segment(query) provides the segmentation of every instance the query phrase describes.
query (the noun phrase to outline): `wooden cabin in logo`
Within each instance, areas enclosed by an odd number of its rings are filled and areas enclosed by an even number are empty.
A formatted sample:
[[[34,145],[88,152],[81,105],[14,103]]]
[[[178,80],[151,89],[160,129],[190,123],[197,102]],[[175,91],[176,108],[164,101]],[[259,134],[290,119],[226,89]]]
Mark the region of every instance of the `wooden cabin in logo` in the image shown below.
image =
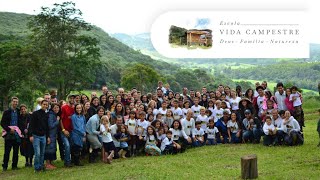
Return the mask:
[[[210,47],[212,46],[212,30],[208,29],[190,29],[189,31],[188,29],[186,33],[187,37],[187,45],[189,46],[196,45]]]

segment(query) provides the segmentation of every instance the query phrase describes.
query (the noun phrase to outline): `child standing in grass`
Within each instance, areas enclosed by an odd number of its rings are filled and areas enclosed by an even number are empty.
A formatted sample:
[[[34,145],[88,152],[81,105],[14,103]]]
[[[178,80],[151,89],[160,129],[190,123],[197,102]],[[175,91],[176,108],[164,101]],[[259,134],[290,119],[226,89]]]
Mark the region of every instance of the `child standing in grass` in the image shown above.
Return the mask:
[[[121,127],[117,129],[117,134],[114,135],[114,136],[120,143],[120,149],[118,153],[120,157],[125,158],[127,157],[125,156],[128,151],[128,145],[127,141],[129,140],[129,134],[126,126],[125,125],[121,125]]]
[[[125,122],[125,124],[127,127],[128,131],[130,135],[129,145],[130,153],[130,154],[132,157],[136,148],[136,131],[137,123],[135,117],[135,111],[130,111],[129,115],[129,119]]]
[[[113,141],[109,126],[109,120],[108,116],[105,115],[101,117],[101,123],[100,127],[101,137],[103,144],[103,146],[107,155],[102,154],[103,158],[103,161],[110,164],[114,155],[114,153],[116,149],[114,144]]]
[[[71,116],[72,126],[73,128],[71,132],[71,141],[72,146],[71,146],[73,162],[74,162],[74,165],[78,166],[82,166],[84,165],[80,163],[80,154],[82,150],[83,146],[83,142],[85,142],[86,132],[85,130],[86,122],[85,116],[83,114],[83,107],[81,104],[77,104],[76,106],[75,104],[75,113]]]

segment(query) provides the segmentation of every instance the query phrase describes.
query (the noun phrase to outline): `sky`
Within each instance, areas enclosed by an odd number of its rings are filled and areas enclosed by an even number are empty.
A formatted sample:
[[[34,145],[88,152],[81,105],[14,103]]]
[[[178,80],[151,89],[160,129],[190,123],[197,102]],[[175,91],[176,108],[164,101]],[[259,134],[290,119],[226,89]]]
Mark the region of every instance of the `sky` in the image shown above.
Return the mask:
[[[166,12],[179,10],[181,11],[204,10],[208,11],[227,10],[246,10],[250,11],[257,10],[304,10],[307,14],[307,21],[309,21],[310,42],[315,43],[320,43],[320,23],[316,17],[320,17],[320,0],[260,0],[259,1],[253,0],[204,0],[200,1],[188,0],[116,0],[112,1],[102,0],[73,0],[76,4],[76,8],[80,9],[83,13],[84,20],[103,29],[109,33],[117,33],[136,34],[150,32],[152,24],[158,16]],[[0,0],[0,11],[33,14],[39,13],[41,6],[49,7],[53,4],[63,2],[68,0]]]

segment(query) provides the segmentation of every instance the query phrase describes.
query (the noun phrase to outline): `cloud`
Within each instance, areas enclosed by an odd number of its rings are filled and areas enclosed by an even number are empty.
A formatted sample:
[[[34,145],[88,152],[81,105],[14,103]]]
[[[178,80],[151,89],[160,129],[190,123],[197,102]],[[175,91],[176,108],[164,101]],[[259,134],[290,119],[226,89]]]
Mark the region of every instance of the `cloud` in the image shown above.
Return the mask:
[[[208,18],[200,18],[196,20],[196,26],[195,24],[194,28],[203,29],[207,28],[208,26],[209,24],[210,26],[210,19]]]

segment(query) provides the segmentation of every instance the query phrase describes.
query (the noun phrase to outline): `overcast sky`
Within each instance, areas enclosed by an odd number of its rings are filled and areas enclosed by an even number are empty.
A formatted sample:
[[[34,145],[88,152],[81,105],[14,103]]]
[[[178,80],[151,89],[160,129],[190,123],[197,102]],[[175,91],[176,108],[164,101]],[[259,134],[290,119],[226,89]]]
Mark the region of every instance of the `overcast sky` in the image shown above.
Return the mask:
[[[305,10],[308,15],[306,20],[309,21],[309,28],[311,37],[310,42],[316,43],[320,43],[320,25],[318,17],[320,17],[320,0],[274,0],[260,1],[252,0],[223,0],[219,1],[207,0],[198,1],[190,0],[116,0],[112,1],[100,0],[73,0],[78,8],[83,12],[83,16],[86,21],[91,23],[100,27],[109,33],[118,33],[135,34],[149,32],[153,21],[161,14],[169,11],[182,10],[208,10],[206,11],[215,10],[291,10]],[[0,0],[0,11],[33,14],[39,13],[41,6],[50,6],[55,3],[60,3],[68,0]]]

